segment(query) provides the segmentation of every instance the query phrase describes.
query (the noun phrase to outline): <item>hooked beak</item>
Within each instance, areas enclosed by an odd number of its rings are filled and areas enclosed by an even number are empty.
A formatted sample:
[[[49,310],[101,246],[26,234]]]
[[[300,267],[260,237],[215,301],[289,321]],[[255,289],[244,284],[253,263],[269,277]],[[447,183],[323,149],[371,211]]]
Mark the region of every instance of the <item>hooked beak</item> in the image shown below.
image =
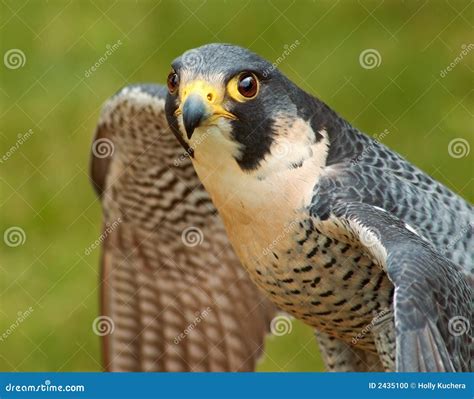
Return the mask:
[[[201,96],[197,94],[192,94],[185,100],[182,111],[183,118],[183,122],[186,132],[188,139],[191,139],[193,133],[195,129],[201,122],[209,117],[210,113],[208,109]]]
[[[238,119],[235,115],[227,111],[222,105],[224,96],[222,92],[203,80],[198,80],[190,83],[182,89],[181,106],[175,112],[176,117],[182,113],[183,123],[188,140],[191,138],[196,128],[205,124],[209,125],[215,123],[216,119],[221,117],[233,120]]]

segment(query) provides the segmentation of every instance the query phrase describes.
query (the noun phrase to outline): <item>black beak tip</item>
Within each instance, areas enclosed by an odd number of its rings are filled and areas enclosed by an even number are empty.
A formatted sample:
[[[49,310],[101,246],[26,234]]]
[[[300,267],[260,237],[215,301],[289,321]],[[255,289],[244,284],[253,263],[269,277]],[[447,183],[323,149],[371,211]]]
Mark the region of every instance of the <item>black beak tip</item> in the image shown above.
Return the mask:
[[[194,131],[194,127],[189,126],[191,125],[186,125],[185,123],[186,136],[187,135],[188,140],[191,139],[192,136]]]
[[[185,102],[183,106],[183,122],[187,137],[189,140],[192,136],[195,129],[206,116],[206,108],[204,103],[202,99],[198,96],[192,94]]]

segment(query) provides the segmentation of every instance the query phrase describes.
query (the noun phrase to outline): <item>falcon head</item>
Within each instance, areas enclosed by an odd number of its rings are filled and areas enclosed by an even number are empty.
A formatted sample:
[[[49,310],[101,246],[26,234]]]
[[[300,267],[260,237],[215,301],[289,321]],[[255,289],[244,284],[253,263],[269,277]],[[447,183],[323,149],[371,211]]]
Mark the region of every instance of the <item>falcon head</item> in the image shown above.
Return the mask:
[[[262,167],[273,169],[297,167],[311,156],[311,146],[323,138],[325,118],[314,118],[315,107],[326,107],[296,86],[272,64],[249,50],[229,44],[209,44],[186,52],[172,62],[172,68],[167,81],[169,91],[166,102],[166,116],[171,127],[178,139],[194,158],[193,162],[207,163],[215,168],[232,163],[245,173],[263,173]]]

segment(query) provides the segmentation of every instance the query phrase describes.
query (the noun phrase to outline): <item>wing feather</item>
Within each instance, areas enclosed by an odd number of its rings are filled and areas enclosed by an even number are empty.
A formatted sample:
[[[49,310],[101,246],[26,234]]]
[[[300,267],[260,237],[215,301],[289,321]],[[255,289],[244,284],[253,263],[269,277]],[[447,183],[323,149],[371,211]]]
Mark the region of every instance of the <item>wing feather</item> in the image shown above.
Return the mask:
[[[395,287],[394,302],[393,301],[396,337],[396,371],[469,371],[472,354],[472,345],[468,327],[461,335],[451,330],[450,324],[457,319],[466,320],[469,327],[472,316],[472,291],[461,268],[439,253],[425,240],[406,227],[405,223],[389,213],[370,205],[358,202],[352,203],[340,203],[334,206],[333,211],[336,216],[348,222],[348,226],[355,224],[359,227],[351,231],[359,234],[361,246],[368,241],[360,236],[364,231],[369,231],[378,238],[376,245],[366,246],[366,250],[380,260],[388,276]]]
[[[106,103],[97,128],[94,143],[98,140],[108,140],[112,145],[112,152],[105,157],[93,150],[91,158],[91,181],[101,200],[104,218],[101,283],[101,315],[109,317],[114,322],[114,331],[102,339],[105,370],[112,371],[253,371],[262,350],[265,336],[275,309],[257,290],[243,270],[228,243],[223,226],[207,194],[200,184],[189,159],[168,129],[164,114],[164,97],[167,90],[157,85],[136,85],[124,88]],[[198,242],[187,243],[184,234],[190,228],[198,237]]]

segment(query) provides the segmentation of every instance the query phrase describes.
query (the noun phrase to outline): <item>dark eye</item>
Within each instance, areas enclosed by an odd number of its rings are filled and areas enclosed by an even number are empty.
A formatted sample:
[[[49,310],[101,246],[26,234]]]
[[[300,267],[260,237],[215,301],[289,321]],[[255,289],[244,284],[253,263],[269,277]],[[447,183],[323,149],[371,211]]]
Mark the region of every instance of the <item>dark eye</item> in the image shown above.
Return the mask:
[[[251,73],[244,73],[240,75],[238,82],[238,90],[241,95],[247,98],[255,97],[258,91],[259,86],[257,78]]]
[[[168,75],[167,82],[168,89],[170,93],[170,94],[174,94],[176,91],[179,85],[179,78],[177,73],[173,71]]]

